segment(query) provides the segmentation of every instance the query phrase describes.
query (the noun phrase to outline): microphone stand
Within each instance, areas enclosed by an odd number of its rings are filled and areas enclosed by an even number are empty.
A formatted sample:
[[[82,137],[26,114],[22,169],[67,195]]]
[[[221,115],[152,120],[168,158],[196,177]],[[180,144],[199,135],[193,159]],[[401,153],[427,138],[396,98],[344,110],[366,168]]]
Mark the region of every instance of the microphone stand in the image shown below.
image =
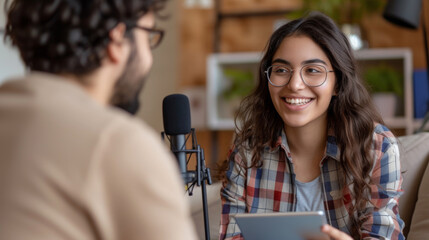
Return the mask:
[[[187,171],[186,173],[182,173],[182,177],[187,185],[187,191],[190,197],[193,195],[193,189],[195,185],[201,186],[202,201],[203,207],[205,238],[206,240],[210,240],[210,232],[208,210],[207,196],[206,181],[210,186],[212,183],[210,169],[206,167],[205,162],[204,151],[197,142],[194,128],[191,128],[190,136],[192,136],[192,149],[186,150],[186,143],[189,137],[186,140],[182,148],[180,149],[170,149],[174,153],[184,152],[189,155],[187,162],[188,163],[191,157],[195,152],[196,156],[196,171]],[[161,134],[163,141],[164,139],[165,132],[162,132]]]

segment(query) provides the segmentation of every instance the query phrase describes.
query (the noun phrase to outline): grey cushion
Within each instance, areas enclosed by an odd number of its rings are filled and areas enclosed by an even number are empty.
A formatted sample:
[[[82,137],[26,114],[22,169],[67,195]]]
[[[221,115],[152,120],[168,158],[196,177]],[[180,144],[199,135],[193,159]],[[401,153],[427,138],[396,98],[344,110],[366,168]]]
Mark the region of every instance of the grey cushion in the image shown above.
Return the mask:
[[[419,208],[415,208],[418,197],[418,191],[429,160],[429,133],[422,133],[409,136],[398,137],[401,157],[401,166],[403,174],[403,181],[402,188],[404,189],[404,193],[401,197],[399,203],[400,216],[404,220],[405,224],[404,234],[407,235],[410,229],[411,224],[415,224],[411,222],[413,214]],[[429,231],[429,226],[427,228]]]

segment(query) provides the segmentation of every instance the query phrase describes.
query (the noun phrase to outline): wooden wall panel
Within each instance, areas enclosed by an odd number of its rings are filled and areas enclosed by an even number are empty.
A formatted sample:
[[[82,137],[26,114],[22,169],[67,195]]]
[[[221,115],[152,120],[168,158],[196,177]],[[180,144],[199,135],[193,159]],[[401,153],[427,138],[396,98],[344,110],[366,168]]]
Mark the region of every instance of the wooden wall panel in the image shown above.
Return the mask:
[[[381,48],[402,47],[411,48],[413,55],[413,62],[414,68],[426,68],[426,62],[424,52],[423,30],[421,26],[416,30],[403,28],[395,25],[387,21],[381,16],[370,16],[365,19],[362,24],[366,39],[368,40],[369,47],[374,48]],[[429,22],[427,18],[426,23],[429,27]],[[429,11],[427,15],[429,17]]]
[[[180,68],[180,82],[179,86],[188,86],[205,85],[206,71],[206,58],[213,50],[213,41],[215,20],[214,9],[200,9],[196,8],[190,9],[184,9],[182,3],[182,10],[180,26],[180,62],[179,60]]]
[[[281,9],[298,9],[301,5],[301,0],[219,0],[221,5],[221,10],[224,12],[231,12],[252,11],[278,10]]]
[[[220,48],[221,52],[236,52],[259,51],[263,51],[269,38],[273,31],[273,26],[275,21],[281,19],[285,19],[285,17],[280,15],[281,16],[254,17],[225,19],[222,23],[221,28],[221,35]]]

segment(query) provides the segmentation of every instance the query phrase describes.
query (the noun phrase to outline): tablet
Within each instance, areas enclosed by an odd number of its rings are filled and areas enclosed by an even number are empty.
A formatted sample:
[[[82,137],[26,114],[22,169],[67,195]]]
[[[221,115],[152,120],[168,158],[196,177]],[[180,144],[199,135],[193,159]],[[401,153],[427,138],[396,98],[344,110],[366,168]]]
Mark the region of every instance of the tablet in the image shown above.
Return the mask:
[[[321,233],[321,226],[327,222],[323,211],[318,211],[316,212],[296,212],[256,213],[236,214],[235,217],[237,223],[245,240],[287,240],[328,239],[327,235]]]

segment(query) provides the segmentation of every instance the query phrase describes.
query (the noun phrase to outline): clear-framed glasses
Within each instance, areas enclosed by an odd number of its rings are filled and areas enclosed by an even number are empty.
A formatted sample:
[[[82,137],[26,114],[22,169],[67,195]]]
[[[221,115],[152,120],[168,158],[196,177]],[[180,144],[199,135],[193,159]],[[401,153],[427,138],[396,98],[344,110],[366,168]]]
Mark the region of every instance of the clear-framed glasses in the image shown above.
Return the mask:
[[[300,75],[302,80],[307,86],[312,87],[316,87],[320,86],[326,82],[328,72],[335,72],[332,70],[328,71],[324,65],[316,64],[305,64],[300,70]],[[295,70],[285,65],[273,65],[269,66],[265,72],[270,84],[277,87],[281,87],[287,85],[290,81]]]
[[[153,49],[157,47],[161,42],[163,38],[164,34],[164,30],[152,28],[149,28],[141,26],[136,25],[132,27],[147,31],[149,34],[149,44],[151,49]]]

